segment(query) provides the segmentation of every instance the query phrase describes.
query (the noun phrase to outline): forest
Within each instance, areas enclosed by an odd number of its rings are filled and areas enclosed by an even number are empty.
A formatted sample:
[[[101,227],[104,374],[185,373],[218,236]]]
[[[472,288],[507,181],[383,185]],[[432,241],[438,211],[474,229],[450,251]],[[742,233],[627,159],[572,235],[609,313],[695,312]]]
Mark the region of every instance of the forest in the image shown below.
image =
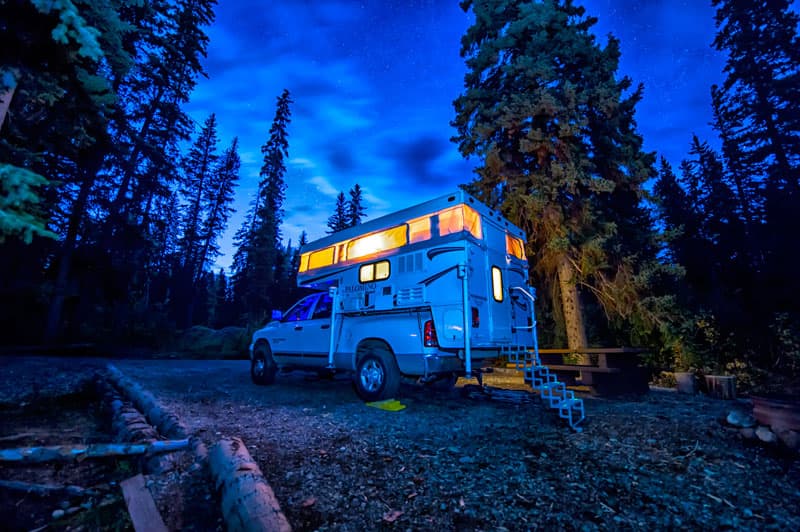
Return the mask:
[[[592,31],[596,20],[573,0],[463,0],[460,7],[473,16],[460,46],[467,69],[461,94],[454,94],[453,141],[477,169],[459,184],[526,230],[532,281],[540,292],[540,335],[544,345],[556,347],[639,346],[648,348],[652,368],[734,374],[746,385],[795,390],[800,382],[800,282],[793,268],[800,254],[794,217],[800,205],[800,17],[790,0],[713,0],[716,30],[712,46],[726,56],[723,83],[710,87],[716,139],[702,139],[686,131],[686,156],[676,169],[657,153],[645,151],[634,113],[647,88],[619,72],[620,42],[612,36],[602,45]],[[300,243],[287,242],[282,232],[293,99],[288,89],[274,96],[274,117],[261,146],[262,161],[255,194],[236,237],[231,271],[214,270],[221,234],[228,228],[241,166],[238,141],[220,147],[215,114],[195,125],[184,110],[201,76],[214,17],[215,0],[9,0],[0,7],[0,247],[1,344],[9,346],[82,343],[164,349],[191,326],[256,328],[276,309],[286,309],[302,292],[295,283]],[[327,223],[331,232],[359,223],[367,210],[359,184],[341,193]]]

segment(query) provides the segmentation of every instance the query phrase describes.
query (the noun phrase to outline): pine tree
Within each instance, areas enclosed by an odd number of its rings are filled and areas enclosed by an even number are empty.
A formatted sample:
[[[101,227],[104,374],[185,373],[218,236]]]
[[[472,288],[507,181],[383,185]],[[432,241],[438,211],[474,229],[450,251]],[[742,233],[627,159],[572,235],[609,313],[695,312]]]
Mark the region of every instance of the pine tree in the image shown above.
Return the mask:
[[[587,345],[579,286],[594,294],[612,320],[637,320],[645,330],[663,325],[662,298],[649,297],[650,279],[656,272],[657,239],[643,202],[643,183],[654,174],[652,155],[645,153],[634,120],[635,107],[642,95],[642,87],[631,90],[631,79],[616,77],[620,43],[611,35],[602,49],[588,29],[596,22],[570,0],[534,2],[518,0],[468,1],[460,3],[465,10],[472,9],[476,20],[462,39],[461,55],[466,59],[465,91],[455,102],[457,135],[454,139],[464,157],[479,157],[478,179],[468,187],[527,232],[534,281],[554,294],[554,308],[562,310],[569,349],[579,350]]]
[[[210,260],[219,256],[219,248],[217,240],[227,228],[227,224],[230,214],[235,210],[232,206],[236,186],[238,182],[241,162],[238,152],[238,138],[234,138],[231,145],[225,152],[213,172],[204,193],[205,218],[202,227],[202,244],[197,262],[200,270],[204,269]]]
[[[203,225],[209,194],[214,202],[212,178],[218,158],[217,151],[216,116],[212,113],[206,120],[198,136],[183,163],[184,171],[181,186],[181,193],[186,204],[182,224],[183,234],[179,243],[182,265],[190,283],[199,280],[205,264],[205,256],[200,257],[204,239]]]
[[[736,0],[713,0],[712,5],[717,8],[716,17],[718,32],[713,44],[717,49],[729,53],[724,71],[728,74],[717,95],[719,112],[732,127],[731,140],[737,143],[744,157],[743,164],[752,175],[765,177],[768,195],[784,191],[793,195],[800,191],[800,114],[796,112],[796,102],[800,101],[800,38],[798,34],[799,14],[790,8],[790,0],[762,0],[747,2]]]
[[[329,229],[326,233],[332,234],[347,228],[349,227],[348,206],[344,192],[340,192],[337,197],[336,205],[334,209],[334,213],[328,218],[327,225]]]
[[[347,222],[349,228],[360,224],[365,215],[366,209],[363,204],[363,191],[357,182],[354,187],[349,190],[350,199],[347,206]]]
[[[283,260],[280,228],[283,218],[283,204],[286,186],[284,178],[286,170],[284,161],[288,154],[288,127],[291,118],[290,105],[292,101],[288,90],[284,90],[277,100],[275,116],[269,132],[269,138],[262,147],[263,160],[257,192],[246,220],[236,237],[237,250],[234,258],[233,289],[242,312],[248,315],[250,319],[256,319],[273,306],[276,279],[275,270]]]
[[[751,2],[735,0],[713,0],[717,32],[713,45],[728,54],[724,70],[727,77],[721,85],[712,89],[715,120],[714,124],[722,139],[726,167],[733,180],[738,206],[745,223],[745,235],[736,247],[737,257],[745,257],[755,278],[745,277],[735,280],[736,291],[751,310],[752,319],[741,327],[731,326],[742,350],[751,350],[761,366],[768,366],[781,359],[767,354],[792,349],[785,346],[800,339],[774,334],[775,324],[800,320],[800,305],[795,294],[800,293],[800,279],[794,269],[800,258],[800,236],[794,228],[800,203],[800,115],[797,111],[797,103],[800,99],[800,16],[790,0],[758,0]],[[732,281],[728,287],[719,287],[723,292],[735,285]]]

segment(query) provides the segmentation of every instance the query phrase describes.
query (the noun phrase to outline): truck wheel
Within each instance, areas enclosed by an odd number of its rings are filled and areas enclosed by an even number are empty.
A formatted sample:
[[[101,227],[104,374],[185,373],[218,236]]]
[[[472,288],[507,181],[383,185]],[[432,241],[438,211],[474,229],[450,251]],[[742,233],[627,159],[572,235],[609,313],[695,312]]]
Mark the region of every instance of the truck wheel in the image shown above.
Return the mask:
[[[354,385],[357,395],[363,400],[369,402],[391,398],[396,395],[400,384],[400,372],[393,354],[385,347],[372,344],[364,347],[365,354],[359,358],[354,378]]]
[[[277,370],[277,366],[272,356],[271,349],[267,343],[260,343],[255,346],[252,360],[251,361],[251,378],[254,383],[258,385],[268,385],[274,382]]]

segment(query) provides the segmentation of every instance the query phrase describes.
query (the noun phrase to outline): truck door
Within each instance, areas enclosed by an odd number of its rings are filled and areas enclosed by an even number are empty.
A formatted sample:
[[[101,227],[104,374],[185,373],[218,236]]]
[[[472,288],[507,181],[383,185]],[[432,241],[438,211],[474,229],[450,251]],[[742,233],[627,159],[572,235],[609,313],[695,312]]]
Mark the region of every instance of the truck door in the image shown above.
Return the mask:
[[[304,343],[303,352],[303,364],[309,366],[326,366],[328,361],[328,355],[331,330],[331,321],[332,299],[328,293],[324,293],[320,295],[310,319],[304,324],[303,335],[302,333]]]
[[[289,364],[301,364],[302,356],[307,348],[307,344],[305,332],[310,320],[314,306],[321,294],[312,294],[298,301],[284,316],[273,335],[272,342],[273,353],[279,356],[286,356]]]

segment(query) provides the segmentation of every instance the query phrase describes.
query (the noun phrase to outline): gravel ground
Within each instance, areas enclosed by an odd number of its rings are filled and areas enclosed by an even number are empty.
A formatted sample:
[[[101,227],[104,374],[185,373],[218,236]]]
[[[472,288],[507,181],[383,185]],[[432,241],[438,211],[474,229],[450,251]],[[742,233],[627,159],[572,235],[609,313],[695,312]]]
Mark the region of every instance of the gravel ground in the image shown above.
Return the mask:
[[[444,392],[404,385],[398,398],[407,408],[395,413],[369,407],[357,400],[347,379],[320,380],[298,373],[279,376],[274,386],[260,387],[250,384],[247,361],[195,361],[115,360],[116,367],[145,386],[210,445],[222,437],[240,436],[258,462],[295,530],[395,530],[678,529],[800,529],[800,465],[795,457],[741,439],[736,430],[724,427],[724,416],[733,408],[747,408],[745,401],[733,402],[654,391],[639,399],[586,399],[587,417],[583,432],[575,433],[536,400],[522,404],[473,399],[458,392]],[[0,385],[0,403],[25,402],[35,395],[51,394],[106,363],[102,360],[28,359],[5,358]]]

